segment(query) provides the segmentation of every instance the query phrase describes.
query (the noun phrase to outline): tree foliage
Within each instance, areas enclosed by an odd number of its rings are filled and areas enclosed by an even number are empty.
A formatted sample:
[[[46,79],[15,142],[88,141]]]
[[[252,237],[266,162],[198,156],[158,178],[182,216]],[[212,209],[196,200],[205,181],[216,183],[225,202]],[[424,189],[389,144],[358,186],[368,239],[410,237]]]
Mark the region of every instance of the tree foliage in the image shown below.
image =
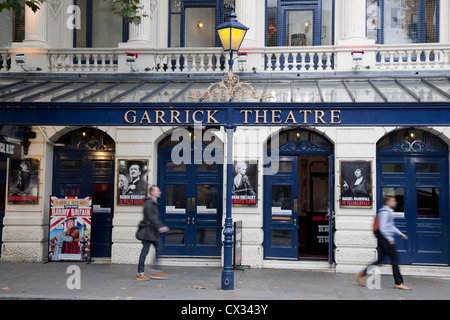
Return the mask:
[[[143,6],[141,5],[139,0],[94,0],[97,1],[105,1],[110,3],[110,7],[112,12],[121,16],[124,18],[125,22],[129,23],[140,24],[142,18],[148,15],[142,10]],[[25,0],[24,2],[20,0],[0,0],[0,12],[4,10],[10,10],[17,11],[22,10],[23,6],[23,2],[27,6],[34,12],[40,9],[40,6],[47,0]]]

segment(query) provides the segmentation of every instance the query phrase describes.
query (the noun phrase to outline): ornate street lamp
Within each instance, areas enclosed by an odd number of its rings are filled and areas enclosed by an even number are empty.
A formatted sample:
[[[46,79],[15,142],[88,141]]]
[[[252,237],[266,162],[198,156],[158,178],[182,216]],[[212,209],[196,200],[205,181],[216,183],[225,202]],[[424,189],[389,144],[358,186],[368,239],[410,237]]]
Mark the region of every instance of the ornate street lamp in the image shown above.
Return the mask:
[[[237,21],[236,15],[234,11],[234,7],[232,7],[232,10],[228,17],[227,21],[215,28],[217,31],[224,50],[225,52],[230,51],[229,66],[229,70],[232,71],[233,64],[234,62],[233,57],[233,53],[238,51],[249,28]]]
[[[224,257],[223,267],[221,281],[222,285],[221,286],[222,290],[234,290],[233,250],[233,236],[234,232],[233,227],[231,198],[232,198],[232,156],[234,126],[230,125],[225,128],[227,133],[227,156],[226,209],[226,214],[223,233],[224,237],[223,247]],[[238,51],[247,32],[248,28],[237,21],[233,6],[232,9],[226,22],[220,25],[216,28],[225,52],[230,51],[228,78],[234,79],[232,71],[233,63],[233,52]],[[233,95],[233,91],[232,89],[230,99]],[[237,77],[237,82],[239,82]]]

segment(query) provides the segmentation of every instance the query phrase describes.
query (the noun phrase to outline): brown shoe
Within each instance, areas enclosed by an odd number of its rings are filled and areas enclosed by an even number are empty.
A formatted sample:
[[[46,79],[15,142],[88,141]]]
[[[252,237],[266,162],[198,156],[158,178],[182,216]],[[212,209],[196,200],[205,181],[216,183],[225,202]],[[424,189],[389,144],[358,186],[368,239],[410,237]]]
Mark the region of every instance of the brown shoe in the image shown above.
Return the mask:
[[[170,278],[167,275],[161,272],[153,272],[149,274],[150,276],[150,278],[155,279],[164,280]]]
[[[150,278],[142,274],[138,275],[136,277],[137,280],[142,281],[146,281],[150,280]]]
[[[360,272],[355,275],[360,286],[365,287],[365,277],[363,273],[364,272]]]
[[[395,289],[404,290],[412,290],[410,289],[412,288],[408,287],[402,283],[403,284],[397,285],[395,283],[394,287]]]

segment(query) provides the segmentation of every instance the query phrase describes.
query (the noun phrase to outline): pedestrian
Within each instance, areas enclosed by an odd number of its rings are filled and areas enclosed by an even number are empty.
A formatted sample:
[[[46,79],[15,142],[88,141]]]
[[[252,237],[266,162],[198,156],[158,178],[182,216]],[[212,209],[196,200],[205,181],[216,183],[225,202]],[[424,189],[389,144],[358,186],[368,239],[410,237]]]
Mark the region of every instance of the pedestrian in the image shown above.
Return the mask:
[[[161,194],[159,187],[152,185],[149,191],[150,195],[149,199],[146,199],[143,213],[144,215],[143,221],[148,224],[142,242],[143,246],[139,258],[137,280],[149,280],[149,277],[144,275],[144,270],[145,260],[149,252],[151,244],[155,247],[155,256],[153,262],[153,267],[150,273],[150,278],[157,279],[165,279],[169,277],[161,271],[159,264],[159,256],[161,251],[160,234],[169,231],[169,228],[163,224],[160,218],[160,214],[157,199],[160,198]]]
[[[407,287],[403,282],[398,263],[398,258],[395,243],[394,236],[398,235],[405,240],[409,238],[397,228],[395,226],[393,214],[393,210],[397,204],[396,197],[387,195],[383,197],[383,206],[378,213],[379,233],[377,236],[378,241],[379,255],[377,261],[371,264],[371,266],[379,265],[383,263],[384,258],[386,255],[390,256],[395,284],[393,288],[404,290],[411,290],[411,288]],[[368,268],[367,268],[356,275],[358,282],[361,286],[365,286],[365,278]]]

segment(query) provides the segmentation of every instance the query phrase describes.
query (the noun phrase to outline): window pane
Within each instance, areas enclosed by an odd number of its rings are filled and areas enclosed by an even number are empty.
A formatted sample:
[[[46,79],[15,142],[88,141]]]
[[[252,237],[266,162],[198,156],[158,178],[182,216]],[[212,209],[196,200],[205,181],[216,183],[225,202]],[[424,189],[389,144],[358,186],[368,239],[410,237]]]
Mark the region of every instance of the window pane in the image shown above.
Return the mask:
[[[171,161],[166,161],[166,171],[175,171],[186,172],[186,165],[185,163],[175,164]]]
[[[417,218],[439,218],[440,214],[439,209],[439,188],[425,188],[417,188]]]
[[[204,245],[215,246],[217,245],[216,241],[217,231],[216,229],[198,228],[200,229],[197,229],[197,234],[196,241],[197,245]]]
[[[173,228],[171,227],[169,231],[165,234],[165,244],[168,245],[184,245],[185,243],[185,229],[183,228]]]
[[[81,168],[81,161],[79,160],[62,160],[61,163],[61,169],[68,170],[80,170]]]
[[[281,210],[291,210],[292,208],[292,186],[288,185],[274,185],[276,186],[272,186],[272,207],[281,208]]]
[[[424,41],[427,43],[438,42],[437,34],[436,30],[437,14],[437,5],[436,0],[426,0],[425,9],[425,37]]]
[[[417,163],[416,166],[416,172],[419,173],[438,173],[440,172],[439,167],[439,163]]]
[[[122,42],[122,17],[112,12],[110,7],[111,5],[109,1],[92,1],[92,48],[106,48],[117,47],[118,43]]]
[[[290,230],[272,230],[272,246],[275,247],[275,246],[282,247],[291,247],[292,245],[292,231]]]
[[[385,173],[404,173],[404,164],[402,163],[383,163],[382,166],[382,172]]]
[[[266,11],[267,21],[267,38],[266,40],[267,46],[277,46],[277,32],[278,28],[277,15],[277,0],[267,0],[267,7]]]
[[[313,46],[313,29],[314,27],[312,23],[313,19],[313,11],[308,11],[298,10],[296,11],[288,11],[287,16],[287,23],[286,46]]]
[[[174,208],[178,208],[182,209],[186,208],[185,204],[186,194],[186,185],[166,185],[166,206],[173,206]]]
[[[60,196],[80,196],[80,184],[73,184],[67,183],[69,184],[60,184]]]
[[[198,213],[216,213],[217,205],[217,186],[215,185],[198,185],[197,188],[197,209]],[[213,210],[207,210],[209,209],[215,209]]]
[[[397,217],[404,217],[404,207],[405,203],[404,192],[404,188],[394,187],[390,187],[388,188],[383,188],[382,193],[383,191],[383,197],[388,195],[393,196],[396,198],[397,204],[396,208],[393,209],[396,214]]]

